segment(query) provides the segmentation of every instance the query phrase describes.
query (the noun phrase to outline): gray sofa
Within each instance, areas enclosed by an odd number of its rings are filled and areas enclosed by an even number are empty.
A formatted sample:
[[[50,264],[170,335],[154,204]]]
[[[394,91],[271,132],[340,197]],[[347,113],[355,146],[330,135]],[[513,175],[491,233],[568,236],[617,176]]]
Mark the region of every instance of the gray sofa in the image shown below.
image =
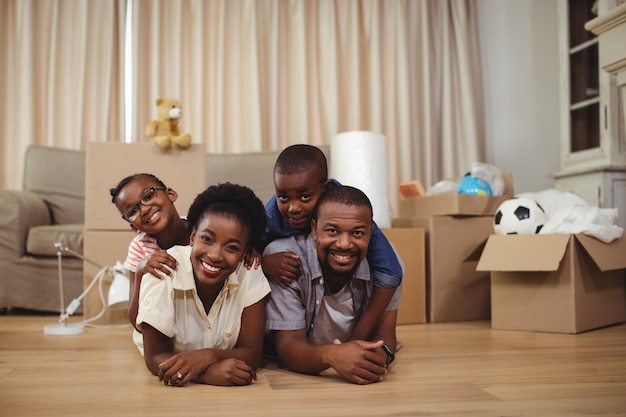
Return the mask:
[[[0,307],[13,307],[43,311],[59,311],[59,295],[57,251],[53,243],[60,241],[70,248],[82,253],[84,212],[84,190],[85,152],[32,145],[26,150],[24,164],[23,190],[0,190],[0,271]],[[82,292],[82,261],[74,257],[63,256],[63,269],[65,304]]]
[[[25,154],[25,172],[22,190],[0,190],[0,293],[0,308],[18,308],[41,311],[59,312],[59,302],[57,252],[54,243],[60,241],[73,250],[82,254],[85,211],[85,152],[34,145],[30,145]],[[207,154],[206,167],[206,185],[229,181],[248,186],[255,191],[262,201],[266,202],[273,193],[272,173],[274,163],[280,151],[235,154]],[[80,259],[63,254],[64,296],[66,305],[83,291],[83,263]],[[329,156],[329,146],[321,146],[322,150]]]

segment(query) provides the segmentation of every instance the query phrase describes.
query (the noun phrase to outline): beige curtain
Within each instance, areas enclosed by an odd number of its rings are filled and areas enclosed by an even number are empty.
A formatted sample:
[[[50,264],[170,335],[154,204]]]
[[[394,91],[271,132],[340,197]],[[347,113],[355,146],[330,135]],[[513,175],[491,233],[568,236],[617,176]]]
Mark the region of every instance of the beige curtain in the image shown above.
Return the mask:
[[[192,133],[195,142],[204,143],[209,152],[242,152],[281,148],[293,143],[328,144],[336,133],[352,130],[369,130],[384,134],[388,139],[391,201],[397,201],[397,187],[400,182],[418,178],[428,185],[445,177],[462,175],[473,162],[484,159],[481,89],[475,6],[473,1],[357,0],[282,1],[230,0],[186,1],[182,2],[135,0],[133,11],[134,19],[133,44],[137,51],[134,62],[137,103],[133,140],[143,140],[143,125],[156,115],[154,99],[162,94],[180,98],[184,107],[183,128]]]
[[[123,118],[120,98],[123,91],[121,42],[124,36],[123,23],[125,14],[125,2],[121,0],[84,1],[80,0],[0,0],[0,134],[2,138],[0,145],[0,185],[4,188],[21,189],[24,151],[31,143],[75,149],[81,149],[87,141],[121,140],[123,131]]]
[[[184,106],[182,129],[192,134],[194,143],[204,143],[208,152],[224,153],[279,149],[294,143],[328,144],[336,133],[352,130],[369,130],[386,135],[388,143],[390,201],[396,202],[399,182],[420,178],[426,186],[445,177],[462,175],[473,162],[484,158],[479,55],[474,0],[132,0],[131,85],[131,141],[143,141],[145,124],[156,116],[155,99],[162,95],[177,97]],[[41,115],[24,117],[47,121],[42,128],[50,144],[80,147],[86,140],[120,140],[123,129],[121,79],[124,0],[89,2],[29,2],[3,0],[2,23],[21,17],[20,8],[34,15],[44,14],[40,9],[56,9],[55,19],[67,19],[64,25],[81,31],[82,35],[56,39],[45,46],[65,50],[72,74],[60,80],[29,84],[18,63],[12,64],[13,89],[31,90],[21,107],[40,105]],[[58,58],[37,66],[25,65],[31,72],[56,73],[67,60]],[[77,40],[95,34],[105,39],[105,47],[90,48],[89,42]],[[16,127],[28,143],[39,137],[20,121]],[[51,92],[61,97],[68,109],[59,109],[50,103]],[[32,45],[28,52],[8,51],[22,59],[40,52]],[[30,19],[31,31],[43,37],[47,30]],[[97,15],[109,23],[97,22],[111,32],[90,27]],[[6,2],[12,5],[10,19],[4,12]],[[87,54],[98,63],[87,65]],[[10,155],[17,160],[17,150]]]

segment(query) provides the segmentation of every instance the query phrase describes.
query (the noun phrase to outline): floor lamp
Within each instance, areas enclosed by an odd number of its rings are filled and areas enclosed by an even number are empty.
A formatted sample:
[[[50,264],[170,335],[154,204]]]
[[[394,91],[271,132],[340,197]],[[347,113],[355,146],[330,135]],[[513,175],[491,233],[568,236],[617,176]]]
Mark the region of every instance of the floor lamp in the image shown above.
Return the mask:
[[[78,309],[84,296],[90,291],[97,282],[101,284],[105,275],[113,276],[113,281],[109,289],[107,307],[111,309],[123,309],[128,308],[130,282],[124,266],[118,261],[114,267],[103,266],[94,261],[89,259],[70,249],[61,242],[56,242],[55,247],[57,252],[60,300],[61,309],[59,323],[44,326],[44,333],[50,335],[75,335],[84,333],[84,322],[71,324],[67,323],[68,318]],[[99,268],[101,268],[87,288],[65,308],[62,262],[62,257],[64,252],[74,256]],[[103,306],[102,315],[106,308]]]

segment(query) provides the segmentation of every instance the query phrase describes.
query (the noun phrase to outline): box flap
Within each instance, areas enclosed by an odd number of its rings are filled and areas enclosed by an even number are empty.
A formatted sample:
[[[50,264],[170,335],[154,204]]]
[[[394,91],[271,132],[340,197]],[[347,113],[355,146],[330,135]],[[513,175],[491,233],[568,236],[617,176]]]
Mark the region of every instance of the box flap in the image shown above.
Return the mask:
[[[569,239],[573,236],[566,234],[551,234],[547,235],[490,235],[477,266],[477,271],[554,271],[558,269],[561,260],[564,256]]]
[[[593,237],[581,233],[575,235],[577,239],[601,271],[606,271],[626,268],[626,239],[623,237],[607,244]]]
[[[487,238],[477,245],[467,256],[463,258],[463,262],[478,262],[486,245],[488,238]]]
[[[504,186],[503,196],[507,198],[511,198],[515,195],[514,188],[514,184],[511,172],[503,172],[502,175]]]

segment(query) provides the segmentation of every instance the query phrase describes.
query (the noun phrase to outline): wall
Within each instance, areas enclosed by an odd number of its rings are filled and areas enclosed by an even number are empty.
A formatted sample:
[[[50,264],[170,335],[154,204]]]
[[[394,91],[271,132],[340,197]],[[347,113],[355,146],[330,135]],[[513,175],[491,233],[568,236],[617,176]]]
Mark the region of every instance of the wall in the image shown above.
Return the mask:
[[[560,169],[559,116],[558,22],[556,0],[477,0],[479,31],[485,100],[487,162],[513,173],[516,192],[532,192],[554,187],[552,174]]]

